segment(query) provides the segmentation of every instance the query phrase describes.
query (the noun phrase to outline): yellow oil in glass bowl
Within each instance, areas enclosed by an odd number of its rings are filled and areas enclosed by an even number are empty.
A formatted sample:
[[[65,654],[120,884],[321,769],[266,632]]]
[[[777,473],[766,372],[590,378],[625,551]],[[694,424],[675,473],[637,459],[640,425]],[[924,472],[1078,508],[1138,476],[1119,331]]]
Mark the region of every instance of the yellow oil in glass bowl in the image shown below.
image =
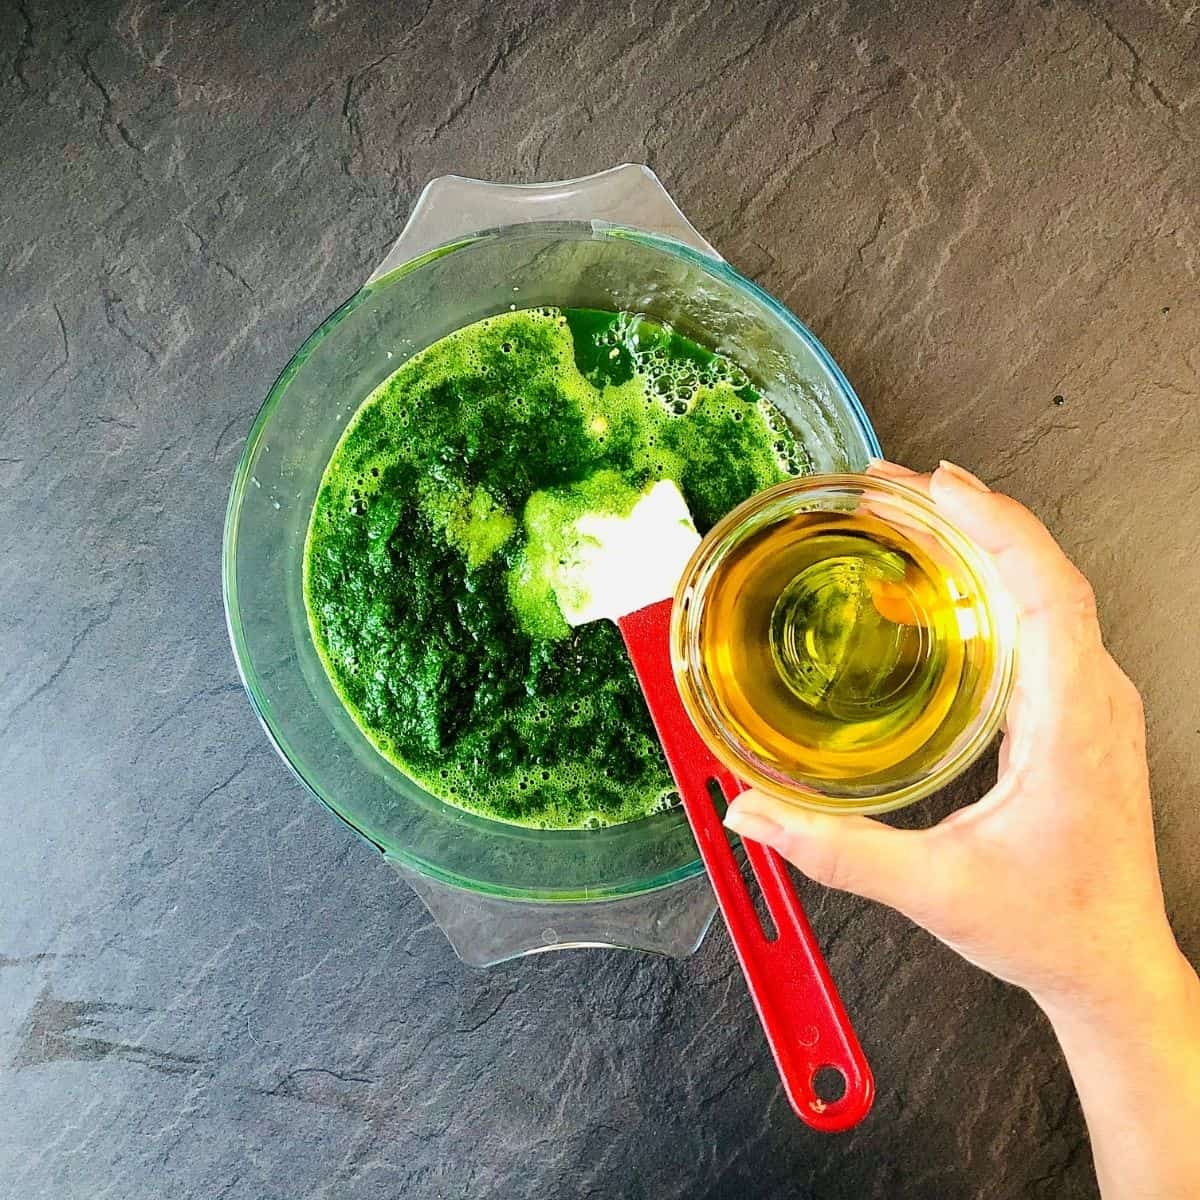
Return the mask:
[[[781,796],[816,807],[872,812],[897,807],[932,791],[966,766],[987,744],[999,724],[1011,685],[1014,627],[1011,608],[986,556],[943,519],[928,498],[905,486],[864,476],[813,477],[781,485],[748,501],[710,532],[688,569],[677,599],[673,646],[676,675],[686,707],[709,746],[734,773]]]

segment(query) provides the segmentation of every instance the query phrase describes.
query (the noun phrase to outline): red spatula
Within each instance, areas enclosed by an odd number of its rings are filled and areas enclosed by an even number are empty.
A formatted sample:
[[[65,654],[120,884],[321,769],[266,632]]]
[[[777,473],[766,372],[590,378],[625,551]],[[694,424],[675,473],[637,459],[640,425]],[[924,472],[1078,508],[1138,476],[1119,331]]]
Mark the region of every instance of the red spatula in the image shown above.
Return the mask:
[[[625,516],[587,513],[576,521],[551,579],[560,609],[573,627],[600,619],[615,620],[624,639],[789,1100],[798,1116],[813,1128],[830,1133],[851,1128],[865,1117],[873,1102],[874,1080],[783,861],[774,851],[748,839],[743,843],[775,929],[765,933],[728,840],[709,785],[716,785],[727,802],[745,788],[715,759],[695,730],[680,700],[670,664],[669,633],[674,589],[700,540],[683,497],[673,482],[663,481],[650,488]],[[828,1075],[834,1085],[818,1094],[818,1077]]]

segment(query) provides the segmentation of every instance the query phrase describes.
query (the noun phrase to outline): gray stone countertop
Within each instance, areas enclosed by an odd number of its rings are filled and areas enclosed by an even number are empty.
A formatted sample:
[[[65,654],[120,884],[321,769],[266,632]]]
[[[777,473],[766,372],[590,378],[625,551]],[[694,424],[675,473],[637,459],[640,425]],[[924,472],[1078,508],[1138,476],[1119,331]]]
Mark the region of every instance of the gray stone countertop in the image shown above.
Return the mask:
[[[810,323],[859,389],[890,455],[921,466],[952,456],[1036,508],[1095,582],[1110,645],[1145,693],[1164,876],[1175,927],[1193,959],[1200,951],[1197,590],[1200,535],[1200,13],[1182,0],[1086,4],[630,3],[96,2],[11,1],[0,12],[0,798],[0,1195],[14,1200],[587,1197],[1064,1198],[1095,1196],[1085,1129],[1051,1033],[1027,997],[984,976],[890,911],[809,888],[812,917],[876,1070],[880,1098],[868,1123],[836,1139],[811,1133],[789,1115],[723,930],[685,962],[600,950],[542,956],[479,973],[459,963],[421,905],[379,858],[312,801],[270,750],[243,695],[226,639],[219,584],[220,533],[231,474],[256,409],[290,353],[381,259],[426,179],[450,171],[509,182],[571,177],[627,160],[647,162],[724,255]],[[917,814],[924,821],[984,790],[991,763]]]

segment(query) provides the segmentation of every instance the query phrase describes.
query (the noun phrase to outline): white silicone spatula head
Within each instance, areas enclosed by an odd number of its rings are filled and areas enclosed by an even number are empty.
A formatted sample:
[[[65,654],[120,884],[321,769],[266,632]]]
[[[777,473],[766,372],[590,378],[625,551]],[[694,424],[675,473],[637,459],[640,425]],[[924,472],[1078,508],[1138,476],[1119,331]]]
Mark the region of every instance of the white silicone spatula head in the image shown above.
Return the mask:
[[[649,488],[626,515],[586,512],[575,521],[574,537],[567,539],[567,550],[552,574],[552,585],[559,608],[570,625],[577,626],[601,619],[617,621],[623,616],[670,597],[700,539],[682,494],[673,482],[665,479]]]

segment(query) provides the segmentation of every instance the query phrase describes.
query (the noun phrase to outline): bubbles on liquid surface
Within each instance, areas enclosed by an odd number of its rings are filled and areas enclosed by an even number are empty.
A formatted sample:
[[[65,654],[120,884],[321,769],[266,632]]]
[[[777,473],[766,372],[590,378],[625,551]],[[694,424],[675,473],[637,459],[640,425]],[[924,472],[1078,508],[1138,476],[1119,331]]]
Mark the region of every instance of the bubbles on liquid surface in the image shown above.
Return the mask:
[[[644,458],[645,469],[658,478],[678,470],[663,420],[685,417],[702,401],[707,415],[741,421],[754,411],[755,397],[734,395],[751,384],[744,372],[728,359],[716,357],[697,362],[670,353],[670,330],[636,314],[622,313],[599,338],[602,358],[614,363],[627,354],[637,385],[616,396],[614,414],[607,416],[586,408],[593,400],[568,388],[564,393],[588,414],[590,432],[600,445],[627,434],[630,421],[650,451]],[[356,459],[351,489],[338,493],[354,517],[363,517],[374,511],[377,497],[395,492],[397,475],[388,471],[402,461],[419,461],[422,443],[421,430],[412,428],[413,414],[423,412],[423,386],[438,386],[438,379],[474,375],[497,389],[528,347],[529,328],[503,313],[495,318],[490,341],[478,331],[489,322],[478,322],[471,337],[455,340],[454,333],[441,341],[442,373],[429,383],[408,381],[388,396],[386,380],[374,416],[385,423],[384,450]],[[609,823],[602,814],[583,814],[577,797],[590,789],[611,792],[621,773],[562,761],[522,772],[510,772],[478,762],[448,763],[425,778],[402,764],[404,756],[385,739],[377,739],[385,756],[434,795],[466,803],[480,790],[481,771],[488,776],[488,790],[511,797],[515,811],[529,811],[533,824],[551,827],[583,821],[589,829]],[[773,451],[781,469],[794,475],[802,470],[790,428],[772,405],[760,400],[757,408],[775,433]],[[551,711],[544,707],[523,710],[514,728],[565,719],[581,728],[597,718],[591,701]],[[565,363],[573,361],[568,319],[560,310],[544,307],[523,312],[552,322],[549,346]],[[673,791],[648,799],[644,811],[663,812],[678,801]],[[638,737],[634,743],[642,757],[656,757],[661,753],[651,740]],[[464,465],[454,458],[438,466],[451,481]],[[525,396],[515,395],[510,402],[515,414],[529,411]],[[388,536],[386,521],[379,531],[369,527],[365,532],[372,541]],[[654,416],[650,423],[637,419],[642,406]],[[557,809],[558,798],[573,794],[577,799]],[[432,497],[437,504],[447,503],[443,492]],[[609,417],[624,424],[611,431]],[[346,437],[360,417],[357,413],[345,432]],[[652,428],[663,433],[656,444]]]

